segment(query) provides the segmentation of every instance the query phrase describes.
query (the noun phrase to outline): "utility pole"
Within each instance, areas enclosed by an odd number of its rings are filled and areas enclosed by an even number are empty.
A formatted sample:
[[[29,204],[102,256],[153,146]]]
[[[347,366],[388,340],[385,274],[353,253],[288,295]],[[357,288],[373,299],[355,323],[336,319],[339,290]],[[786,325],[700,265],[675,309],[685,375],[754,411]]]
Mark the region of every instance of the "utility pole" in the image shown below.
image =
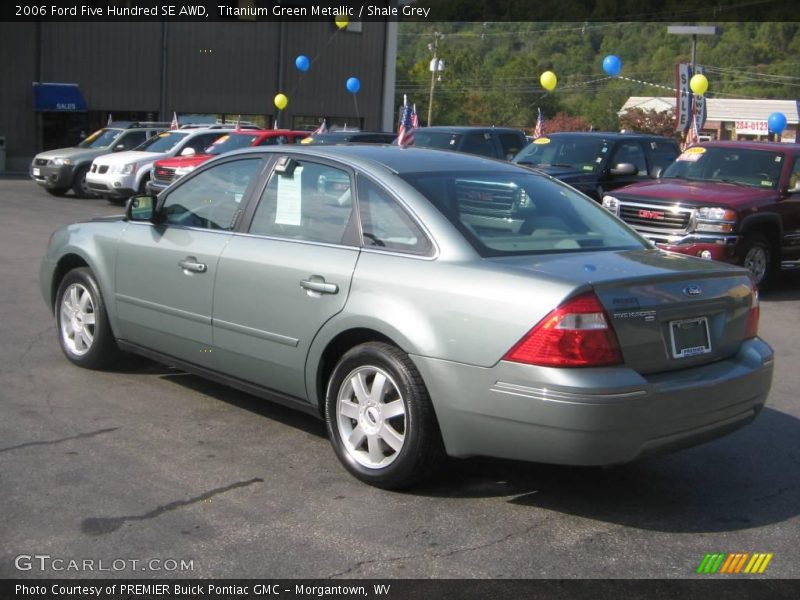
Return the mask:
[[[428,45],[429,49],[433,51],[433,57],[430,63],[431,79],[429,99],[429,104],[427,122],[427,126],[431,126],[435,85],[438,72],[438,80],[441,81],[441,73],[444,69],[444,61],[438,58],[438,43],[439,39],[443,38],[445,35],[437,31],[434,34],[434,39],[433,43]]]

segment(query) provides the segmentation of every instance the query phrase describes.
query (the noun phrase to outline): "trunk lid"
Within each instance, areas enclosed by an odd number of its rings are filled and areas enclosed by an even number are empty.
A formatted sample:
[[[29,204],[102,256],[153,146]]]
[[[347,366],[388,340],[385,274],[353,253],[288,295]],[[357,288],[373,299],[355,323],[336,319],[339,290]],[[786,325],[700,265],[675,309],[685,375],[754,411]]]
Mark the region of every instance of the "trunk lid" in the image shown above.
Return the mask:
[[[625,365],[643,374],[687,368],[719,360],[735,354],[744,339],[752,300],[752,289],[747,271],[737,267],[648,249],[614,252],[526,256],[491,259],[510,266],[539,273],[574,285],[574,295],[592,289],[603,305],[619,342]]]

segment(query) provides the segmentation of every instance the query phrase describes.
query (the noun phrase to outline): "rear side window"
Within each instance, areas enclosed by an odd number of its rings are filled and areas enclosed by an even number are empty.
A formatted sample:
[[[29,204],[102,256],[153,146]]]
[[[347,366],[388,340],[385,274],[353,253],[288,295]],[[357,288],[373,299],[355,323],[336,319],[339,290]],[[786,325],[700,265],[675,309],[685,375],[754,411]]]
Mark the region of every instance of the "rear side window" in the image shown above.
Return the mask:
[[[431,255],[432,245],[414,221],[398,203],[383,189],[360,174],[357,179],[358,199],[364,246],[384,250],[415,254]]]

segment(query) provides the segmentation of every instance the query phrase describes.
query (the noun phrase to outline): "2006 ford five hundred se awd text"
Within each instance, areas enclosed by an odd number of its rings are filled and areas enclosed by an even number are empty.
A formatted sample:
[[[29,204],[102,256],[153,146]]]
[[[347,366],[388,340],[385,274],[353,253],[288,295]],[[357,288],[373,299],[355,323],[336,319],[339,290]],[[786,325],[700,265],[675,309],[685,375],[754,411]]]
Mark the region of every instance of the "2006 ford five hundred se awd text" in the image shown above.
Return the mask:
[[[69,361],[88,368],[105,368],[124,351],[135,352],[323,417],[336,455],[350,472],[367,483],[388,488],[407,486],[430,474],[445,456],[483,455],[571,465],[616,464],[712,439],[751,421],[763,406],[773,377],[773,351],[758,335],[759,301],[746,269],[660,251],[592,200],[550,177],[515,165],[461,153],[415,148],[355,145],[257,148],[224,155],[205,164],[157,196],[134,196],[124,216],[68,225],[54,232],[41,268],[41,290],[57,321],[58,339]]]

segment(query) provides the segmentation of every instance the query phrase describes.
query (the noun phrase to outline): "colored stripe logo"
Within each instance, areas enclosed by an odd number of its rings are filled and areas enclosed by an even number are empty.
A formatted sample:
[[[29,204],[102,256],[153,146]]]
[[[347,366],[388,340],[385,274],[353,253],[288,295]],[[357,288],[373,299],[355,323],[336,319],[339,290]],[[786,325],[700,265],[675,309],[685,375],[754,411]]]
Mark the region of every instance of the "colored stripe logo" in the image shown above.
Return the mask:
[[[773,557],[773,553],[745,553],[706,553],[696,571],[699,574],[763,574],[767,567]]]

